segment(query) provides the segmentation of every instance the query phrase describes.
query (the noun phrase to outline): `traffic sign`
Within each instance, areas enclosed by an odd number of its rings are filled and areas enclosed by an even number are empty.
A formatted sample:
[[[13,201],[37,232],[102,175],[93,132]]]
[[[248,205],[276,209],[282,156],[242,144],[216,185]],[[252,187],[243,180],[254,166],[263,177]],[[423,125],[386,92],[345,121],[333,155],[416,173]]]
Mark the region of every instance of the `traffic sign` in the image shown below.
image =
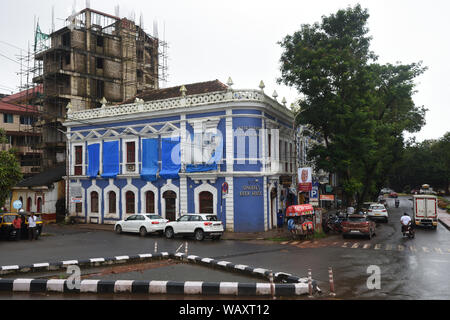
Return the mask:
[[[222,191],[225,195],[226,193],[227,195],[228,191],[229,186],[227,182],[224,182],[222,185]]]

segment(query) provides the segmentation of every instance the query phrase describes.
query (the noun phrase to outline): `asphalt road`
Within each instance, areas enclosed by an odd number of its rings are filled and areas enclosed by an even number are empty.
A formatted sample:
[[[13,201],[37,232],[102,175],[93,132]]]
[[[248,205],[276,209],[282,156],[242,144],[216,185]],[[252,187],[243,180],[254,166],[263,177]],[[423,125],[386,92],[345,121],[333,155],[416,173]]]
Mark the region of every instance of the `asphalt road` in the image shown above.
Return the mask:
[[[333,268],[337,299],[450,299],[450,291],[448,287],[450,280],[450,232],[439,224],[437,230],[417,229],[415,239],[402,238],[399,219],[404,212],[412,213],[412,202],[406,197],[400,197],[400,208],[394,208],[394,199],[388,199],[390,219],[388,223],[378,223],[375,237],[371,240],[360,238],[343,239],[341,235],[335,235],[313,242],[302,242],[234,241],[229,240],[196,242],[190,239],[176,239],[170,240],[157,236],[140,237],[132,234],[118,235],[112,232],[87,230],[69,226],[47,226],[44,232],[50,234],[35,242],[23,241],[18,242],[0,241],[0,265],[26,264],[43,262],[137,254],[153,252],[155,242],[158,242],[158,251],[174,251],[184,242],[188,242],[189,254],[224,260],[236,263],[291,273],[302,277],[307,275],[308,268],[312,270],[313,279],[317,279],[326,298],[328,291],[328,266]],[[184,281],[197,279],[199,271],[194,268],[167,268],[148,273],[149,277],[168,280],[176,279],[180,281],[180,272]],[[368,289],[367,282],[370,275],[367,270],[371,265],[380,269],[380,288]],[[44,299],[48,296],[29,296],[25,294],[1,294],[0,299],[11,299],[31,297]],[[223,273],[211,274],[207,278],[219,281],[233,281],[231,276]],[[71,296],[58,297],[72,299]],[[94,300],[95,296],[85,297]],[[112,297],[100,297],[107,300]]]

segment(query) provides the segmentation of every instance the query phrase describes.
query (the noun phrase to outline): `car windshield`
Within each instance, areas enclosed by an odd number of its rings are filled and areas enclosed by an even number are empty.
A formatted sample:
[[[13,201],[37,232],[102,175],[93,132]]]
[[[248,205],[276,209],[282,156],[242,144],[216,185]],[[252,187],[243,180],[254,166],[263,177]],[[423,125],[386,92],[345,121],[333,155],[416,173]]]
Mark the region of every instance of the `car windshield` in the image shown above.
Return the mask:
[[[7,215],[3,216],[3,222],[6,223],[12,223],[15,218],[15,216],[11,215]]]
[[[208,215],[207,217],[206,215],[206,220],[211,221],[218,221],[217,216],[213,215]]]

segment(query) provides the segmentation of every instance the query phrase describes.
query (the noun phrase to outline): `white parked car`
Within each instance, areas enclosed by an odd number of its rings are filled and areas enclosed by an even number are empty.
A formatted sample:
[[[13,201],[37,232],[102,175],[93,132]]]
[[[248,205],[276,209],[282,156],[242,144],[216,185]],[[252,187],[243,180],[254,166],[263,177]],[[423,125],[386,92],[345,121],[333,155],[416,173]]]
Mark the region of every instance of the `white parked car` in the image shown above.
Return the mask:
[[[114,230],[119,234],[123,232],[139,233],[142,237],[150,233],[158,233],[163,234],[166,224],[168,220],[161,217],[161,216],[154,214],[136,214],[130,216],[124,220],[121,220],[115,223]]]
[[[368,217],[375,220],[376,219],[382,219],[386,222],[388,222],[389,216],[386,207],[382,204],[378,203],[376,204],[371,204],[368,209],[367,212]]]
[[[165,227],[165,232],[166,238],[172,238],[177,235],[188,236],[194,236],[196,240],[201,241],[206,237],[210,237],[214,240],[218,240],[223,235],[224,229],[222,222],[218,220],[217,216],[213,214],[188,214],[182,216],[175,221],[168,222]]]

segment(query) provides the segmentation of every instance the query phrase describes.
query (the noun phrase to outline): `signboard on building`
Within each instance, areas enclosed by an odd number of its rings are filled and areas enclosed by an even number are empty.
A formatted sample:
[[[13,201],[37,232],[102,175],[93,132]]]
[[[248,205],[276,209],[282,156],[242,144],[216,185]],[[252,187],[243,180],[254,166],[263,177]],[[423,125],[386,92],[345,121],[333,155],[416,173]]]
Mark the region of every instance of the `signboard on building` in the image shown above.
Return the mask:
[[[334,201],[334,195],[320,195],[320,200],[323,201]]]
[[[284,186],[288,186],[287,187],[291,186],[292,182],[292,176],[291,176],[283,175],[285,176],[280,176],[280,184]]]
[[[312,190],[312,168],[299,168],[298,171],[298,176],[299,182],[298,187],[299,191],[308,191]]]
[[[82,203],[82,198],[80,197],[81,198],[76,197],[72,197],[71,200],[72,203]]]

